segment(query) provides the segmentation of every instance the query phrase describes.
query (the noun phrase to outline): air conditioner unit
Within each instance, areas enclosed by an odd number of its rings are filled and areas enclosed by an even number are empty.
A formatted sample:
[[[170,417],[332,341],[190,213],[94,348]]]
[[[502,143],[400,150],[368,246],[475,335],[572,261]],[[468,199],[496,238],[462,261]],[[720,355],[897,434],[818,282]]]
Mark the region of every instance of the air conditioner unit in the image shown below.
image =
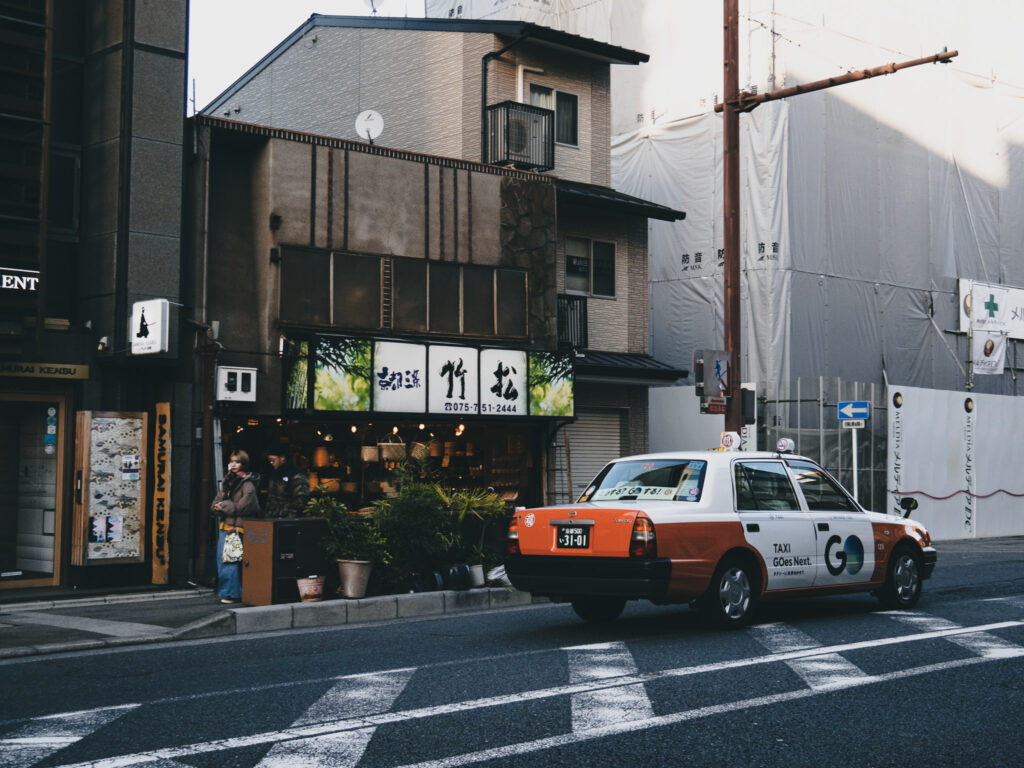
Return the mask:
[[[508,152],[520,155],[527,153],[529,148],[532,125],[532,121],[528,116],[516,114],[509,114],[508,119]]]
[[[218,366],[216,378],[216,400],[221,401],[233,401],[256,402],[256,380],[257,368],[251,367],[240,367]]]

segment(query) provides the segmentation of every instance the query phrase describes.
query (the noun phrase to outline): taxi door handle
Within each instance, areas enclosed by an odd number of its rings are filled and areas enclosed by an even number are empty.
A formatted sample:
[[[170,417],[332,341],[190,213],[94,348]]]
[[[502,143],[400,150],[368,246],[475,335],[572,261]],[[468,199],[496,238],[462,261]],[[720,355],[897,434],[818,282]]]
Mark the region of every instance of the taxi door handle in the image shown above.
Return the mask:
[[[752,533],[756,533],[760,531],[759,524],[747,524],[747,531]]]
[[[827,523],[820,523],[820,521],[817,525],[817,529],[820,531],[829,531],[829,524]]]

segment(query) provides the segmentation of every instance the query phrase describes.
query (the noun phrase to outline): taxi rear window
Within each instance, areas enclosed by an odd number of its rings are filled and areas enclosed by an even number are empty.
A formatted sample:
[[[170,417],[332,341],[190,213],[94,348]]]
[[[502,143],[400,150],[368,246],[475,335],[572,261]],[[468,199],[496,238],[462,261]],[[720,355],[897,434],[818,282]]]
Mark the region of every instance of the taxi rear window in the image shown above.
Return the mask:
[[[603,470],[580,498],[578,502],[641,500],[698,502],[701,498],[707,462],[702,460],[661,459],[644,461],[637,460],[614,462]]]

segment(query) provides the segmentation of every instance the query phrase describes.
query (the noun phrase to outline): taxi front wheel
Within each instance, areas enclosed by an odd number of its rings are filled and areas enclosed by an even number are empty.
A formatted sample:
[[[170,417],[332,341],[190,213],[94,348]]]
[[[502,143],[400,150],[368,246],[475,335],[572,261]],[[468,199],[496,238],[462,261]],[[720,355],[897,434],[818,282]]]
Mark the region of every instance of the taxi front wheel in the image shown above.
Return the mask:
[[[622,612],[626,602],[624,598],[604,597],[578,597],[571,600],[571,605],[578,616],[583,620],[594,623],[604,623],[614,621]]]
[[[737,628],[747,625],[751,619],[755,602],[755,580],[747,563],[742,558],[728,557],[718,565],[708,591],[702,599],[702,606],[707,616],[717,625],[724,628]]]
[[[886,581],[880,589],[877,596],[884,606],[891,609],[911,609],[917,604],[922,591],[921,558],[905,545],[894,550],[888,565]]]

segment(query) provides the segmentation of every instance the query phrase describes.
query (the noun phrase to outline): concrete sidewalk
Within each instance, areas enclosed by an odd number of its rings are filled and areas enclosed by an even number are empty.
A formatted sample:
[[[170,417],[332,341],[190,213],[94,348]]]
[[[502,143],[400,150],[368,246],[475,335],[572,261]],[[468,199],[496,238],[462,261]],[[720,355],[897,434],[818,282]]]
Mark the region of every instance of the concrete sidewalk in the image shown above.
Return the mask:
[[[222,605],[212,590],[203,588],[189,590],[138,592],[23,602],[0,603],[0,659],[45,654],[287,629],[330,626],[488,610],[531,604],[532,595],[502,586],[458,591],[452,590],[262,606]]]

